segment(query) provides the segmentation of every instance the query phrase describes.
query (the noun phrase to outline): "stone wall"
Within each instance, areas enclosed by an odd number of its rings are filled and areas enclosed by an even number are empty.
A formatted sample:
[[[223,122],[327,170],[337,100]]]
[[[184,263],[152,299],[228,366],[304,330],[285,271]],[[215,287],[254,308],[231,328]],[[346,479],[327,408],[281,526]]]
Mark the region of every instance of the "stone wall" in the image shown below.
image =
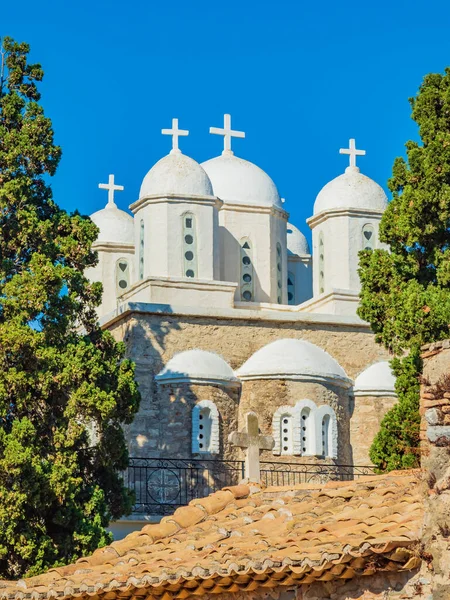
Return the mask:
[[[141,408],[133,424],[127,428],[131,454],[143,456],[152,454],[160,447],[161,425],[161,399],[154,377],[177,352],[197,348],[218,353],[236,370],[256,351],[270,342],[283,338],[303,339],[312,342],[325,350],[339,362],[349,377],[354,378],[370,364],[387,358],[386,352],[374,342],[374,337],[367,326],[359,325],[315,323],[301,320],[293,321],[254,320],[143,313],[132,313],[113,323],[109,328],[116,339],[122,340],[127,344],[129,357],[136,362],[136,375],[142,396]],[[272,411],[276,399],[275,395],[270,401],[268,409]],[[343,405],[342,410],[348,409]]]
[[[368,466],[372,464],[369,457],[369,451],[373,440],[375,436],[379,431],[381,422],[386,413],[397,403],[397,399],[393,397],[357,396],[351,399],[350,420],[350,439],[352,459],[352,464]]]
[[[299,400],[308,399],[313,401],[318,407],[324,405],[330,406],[335,411],[338,427],[338,458],[336,462],[342,464],[352,464],[352,458],[350,450],[349,411],[349,395],[348,390],[339,387],[326,384],[303,381],[281,380],[254,380],[244,381],[242,385],[242,394],[239,409],[239,425],[241,429],[244,425],[244,417],[247,412],[254,411],[259,417],[260,430],[263,434],[272,435],[272,420],[274,412],[281,406],[287,405],[294,406]],[[309,456],[302,457],[281,455],[276,457],[277,462],[290,462],[294,463],[314,462],[313,457]],[[261,460],[273,460],[273,455],[271,451],[262,451]]]
[[[428,492],[426,503],[426,513],[423,536],[424,552],[433,571],[432,596],[433,600],[448,600],[450,596],[449,552],[450,542],[450,373],[450,340],[425,346],[422,357],[424,361],[423,382],[421,389],[421,440],[422,468],[424,468]]]

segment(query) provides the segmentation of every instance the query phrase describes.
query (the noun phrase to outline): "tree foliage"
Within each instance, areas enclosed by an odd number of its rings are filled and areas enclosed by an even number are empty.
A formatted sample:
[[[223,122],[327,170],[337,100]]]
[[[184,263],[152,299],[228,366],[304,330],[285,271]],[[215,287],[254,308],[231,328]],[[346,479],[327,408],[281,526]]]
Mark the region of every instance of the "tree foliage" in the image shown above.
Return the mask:
[[[377,341],[385,346],[397,358],[391,363],[398,378],[396,386],[399,402],[386,416],[371,449],[371,459],[381,468],[391,469],[414,466],[418,463],[419,419],[419,389],[418,378],[421,371],[420,348],[423,344],[449,337],[450,311],[450,69],[446,69],[445,74],[430,74],[425,77],[416,97],[410,99],[413,119],[418,125],[421,142],[410,141],[406,143],[407,159],[396,158],[393,168],[393,175],[388,184],[393,197],[380,223],[380,240],[390,246],[390,251],[381,249],[361,252],[359,270],[362,286],[359,315],[371,324]]]
[[[124,359],[124,346],[98,327],[95,309],[101,299],[101,284],[90,284],[83,274],[85,269],[96,264],[96,254],[90,249],[99,231],[92,222],[76,213],[71,216],[54,204],[48,180],[55,173],[62,152],[55,144],[51,121],[44,114],[37,85],[44,75],[40,65],[28,63],[29,46],[6,37],[1,45],[0,90],[0,576],[11,577],[35,574],[51,566],[66,563],[109,542],[111,537],[104,530],[110,520],[130,511],[132,499],[123,486],[119,473],[127,464],[128,457],[121,424],[131,422],[139,404],[133,364]]]

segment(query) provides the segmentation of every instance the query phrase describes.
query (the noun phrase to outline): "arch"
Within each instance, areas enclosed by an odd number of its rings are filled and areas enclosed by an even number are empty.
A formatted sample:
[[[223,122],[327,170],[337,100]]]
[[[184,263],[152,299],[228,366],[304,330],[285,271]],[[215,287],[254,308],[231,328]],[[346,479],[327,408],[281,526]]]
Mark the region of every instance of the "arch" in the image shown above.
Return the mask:
[[[296,305],[295,290],[295,276],[293,272],[289,271],[288,274],[287,282],[288,304],[291,305]]]
[[[254,279],[253,256],[253,249],[251,241],[248,237],[243,237],[240,242],[240,297],[242,301],[250,302],[254,300]]]
[[[128,259],[124,258],[119,258],[116,262],[115,276],[116,288],[116,295],[119,296],[123,294],[130,284],[130,272]]]
[[[375,230],[372,224],[368,223],[362,227],[362,248],[365,250],[370,250],[375,248]]]
[[[324,237],[323,232],[321,232],[319,236],[319,294],[324,293],[325,287],[325,258]]]
[[[317,408],[315,403],[308,399],[304,399],[297,402],[295,406],[297,412],[299,416],[299,431],[300,453],[303,456],[313,456],[317,454],[316,450],[317,446],[316,417]]]
[[[144,220],[142,219],[140,220],[139,247],[139,278],[141,281],[144,277],[144,262],[145,240],[145,229]]]
[[[197,266],[197,251],[196,228],[195,217],[193,213],[189,212],[185,212],[182,216],[182,228],[183,242],[182,246],[183,254],[183,277],[193,278],[198,277]]]
[[[280,245],[279,241],[276,246],[276,255],[277,277],[277,300],[278,304],[282,304],[283,277],[282,251],[281,243]]]
[[[321,443],[317,449],[319,455],[330,458],[337,458],[338,450],[338,439],[337,420],[335,412],[329,405],[324,405],[317,408],[316,417],[317,440]]]
[[[278,408],[275,412],[272,421],[272,431],[275,443],[274,442],[273,455],[301,455],[300,433],[300,429],[298,416],[298,412],[294,406],[286,405]]]
[[[209,400],[203,400],[193,407],[192,414],[192,453],[202,453],[215,454],[219,453],[220,440],[219,437],[219,413],[215,404]]]

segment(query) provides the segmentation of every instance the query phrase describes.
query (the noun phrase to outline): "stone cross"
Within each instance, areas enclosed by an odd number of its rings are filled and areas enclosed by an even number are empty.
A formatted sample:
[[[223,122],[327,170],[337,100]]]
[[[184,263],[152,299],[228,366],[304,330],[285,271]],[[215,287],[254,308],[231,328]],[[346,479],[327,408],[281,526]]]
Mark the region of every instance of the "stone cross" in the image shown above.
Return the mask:
[[[182,130],[178,129],[178,119],[173,117],[172,122],[172,129],[162,129],[161,132],[164,135],[172,135],[172,148],[171,153],[175,153],[180,152],[179,147],[179,142],[178,144],[179,137],[186,136],[190,135],[188,130]]]
[[[224,114],[224,127],[222,128],[210,127],[210,134],[224,135],[224,147],[223,154],[233,154],[231,147],[231,137],[241,138],[245,138],[245,132],[236,131],[231,129],[231,114]]]
[[[349,161],[350,167],[356,167],[356,156],[362,156],[366,154],[366,150],[360,150],[356,149],[355,140],[356,139],[350,139],[349,142],[349,148],[347,149],[340,149],[339,152],[341,154],[346,154],[350,156],[350,160]]]
[[[274,446],[274,439],[270,436],[266,436],[259,433],[258,418],[254,412],[249,412],[246,416],[246,431],[240,432],[236,431],[229,434],[229,442],[235,446],[245,450],[245,478],[251,481],[260,482],[260,450],[272,450]]]
[[[114,180],[114,175],[110,173],[109,177],[108,184],[98,184],[99,189],[104,189],[108,190],[108,205],[112,205],[115,206],[114,197],[115,190],[116,191],[123,191],[124,187],[123,186],[115,185]]]

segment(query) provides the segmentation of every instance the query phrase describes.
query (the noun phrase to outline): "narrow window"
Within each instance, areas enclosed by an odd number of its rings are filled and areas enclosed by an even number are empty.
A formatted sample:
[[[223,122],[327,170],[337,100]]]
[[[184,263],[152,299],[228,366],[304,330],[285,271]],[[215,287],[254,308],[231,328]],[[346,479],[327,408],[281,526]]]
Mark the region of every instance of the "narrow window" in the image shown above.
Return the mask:
[[[331,448],[330,439],[330,415],[325,415],[322,420],[322,454],[325,458],[330,456],[330,446]]]
[[[320,294],[324,293],[324,283],[325,272],[324,249],[324,242],[323,233],[320,233],[319,240],[319,292]]]
[[[282,302],[282,288],[283,282],[282,259],[282,253],[281,244],[277,242],[277,248],[276,246],[277,254],[277,300],[280,305]]]
[[[123,258],[119,258],[116,263],[116,295],[119,296],[128,288],[130,283],[129,274],[129,267],[128,260]]]
[[[295,278],[293,273],[292,272],[288,272],[287,286],[288,298],[288,304],[290,305],[294,305],[296,304],[295,295]]]
[[[362,246],[364,250],[369,250],[374,249],[375,245],[375,234],[374,227],[370,224],[365,224],[362,229]]]
[[[144,220],[140,220],[140,232],[139,255],[139,278],[142,280],[144,277],[144,261],[145,239],[145,231]]]
[[[194,406],[192,414],[192,453],[219,453],[219,414],[217,408],[213,402],[205,400]]]
[[[280,420],[280,430],[281,452],[282,455],[293,455],[293,416],[290,414],[282,414]]]
[[[300,417],[300,429],[301,443],[302,455],[308,455],[312,454],[310,447],[311,443],[311,412],[309,408],[306,407],[302,409]]]
[[[254,300],[254,281],[253,258],[253,251],[251,243],[248,238],[243,238],[240,243],[240,293],[242,301],[250,302]]]
[[[196,239],[195,216],[191,213],[185,213],[182,217],[183,241],[184,276],[190,278],[194,278],[198,276],[197,271],[197,260]]]

